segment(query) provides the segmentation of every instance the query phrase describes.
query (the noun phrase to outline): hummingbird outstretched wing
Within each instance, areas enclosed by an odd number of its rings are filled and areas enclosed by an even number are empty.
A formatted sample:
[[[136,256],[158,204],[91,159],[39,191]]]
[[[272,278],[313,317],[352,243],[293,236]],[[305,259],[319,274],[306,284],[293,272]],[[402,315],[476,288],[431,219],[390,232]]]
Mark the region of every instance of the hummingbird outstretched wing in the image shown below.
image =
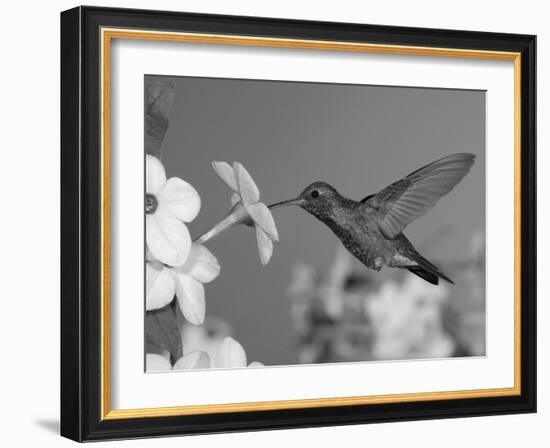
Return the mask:
[[[427,213],[433,207],[440,198],[450,192],[467,174],[474,163],[475,155],[467,153],[459,153],[442,158],[423,167],[411,173],[404,178],[393,183],[376,194],[368,196],[361,201],[368,207],[377,214],[379,228],[387,238],[393,238],[400,233],[411,222]]]

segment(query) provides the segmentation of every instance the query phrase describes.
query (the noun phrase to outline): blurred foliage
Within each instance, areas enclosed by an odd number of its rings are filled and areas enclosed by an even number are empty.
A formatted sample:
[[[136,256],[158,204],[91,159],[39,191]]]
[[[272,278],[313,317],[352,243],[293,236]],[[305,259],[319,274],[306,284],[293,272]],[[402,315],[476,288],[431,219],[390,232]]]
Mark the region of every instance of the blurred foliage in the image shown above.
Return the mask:
[[[145,153],[149,154],[161,159],[162,146],[169,124],[169,116],[174,95],[175,89],[175,83],[173,79],[169,78],[159,78],[145,77]]]
[[[311,266],[301,263],[293,267],[293,279],[287,293],[291,300],[291,314],[301,363],[347,362],[352,361],[451,357],[485,355],[485,243],[481,231],[472,238],[469,255],[465,259],[446,263],[439,260],[432,260],[455,281],[455,286],[442,282],[437,287],[403,270],[387,269],[380,273],[370,271],[355,261],[341,245],[337,250],[331,267],[327,273],[320,275]]]
[[[145,153],[155,156],[160,159],[162,144],[169,125],[169,115],[175,89],[175,81],[170,78],[159,78],[145,77]],[[175,301],[161,309],[146,312],[145,321],[145,353],[167,353],[173,363],[182,356],[183,350],[178,323],[181,319],[181,311],[176,305]]]
[[[148,353],[161,353],[165,351],[169,354],[173,363],[183,355],[181,340],[178,328],[178,321],[182,320],[180,311],[177,305],[177,301],[173,300],[171,304],[159,309],[146,312],[145,321],[145,342],[149,349]]]
[[[212,358],[216,349],[226,337],[233,336],[233,330],[231,324],[222,318],[210,314],[206,316],[205,321],[202,325],[198,326],[191,324],[186,321],[180,322],[181,335],[181,339],[183,347],[183,355],[197,351],[201,351],[205,352]]]

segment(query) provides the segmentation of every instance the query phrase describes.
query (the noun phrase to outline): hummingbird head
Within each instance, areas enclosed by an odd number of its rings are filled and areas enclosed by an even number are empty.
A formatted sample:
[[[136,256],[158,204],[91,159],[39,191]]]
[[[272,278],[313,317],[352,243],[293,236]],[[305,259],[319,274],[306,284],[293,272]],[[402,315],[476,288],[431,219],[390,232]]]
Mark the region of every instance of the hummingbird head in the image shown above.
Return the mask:
[[[341,197],[335,188],[326,182],[318,181],[307,186],[297,198],[273,204],[270,208],[286,205],[296,205],[302,208],[317,217],[322,218],[330,216],[337,202]]]

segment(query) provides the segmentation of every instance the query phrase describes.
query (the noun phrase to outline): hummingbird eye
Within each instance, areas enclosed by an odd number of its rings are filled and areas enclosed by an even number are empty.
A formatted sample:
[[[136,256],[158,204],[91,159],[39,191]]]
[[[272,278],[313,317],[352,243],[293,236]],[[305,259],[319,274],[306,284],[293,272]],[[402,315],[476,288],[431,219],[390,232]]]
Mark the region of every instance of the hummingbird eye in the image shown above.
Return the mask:
[[[315,190],[311,192],[311,197],[313,198],[317,198],[319,195],[319,191]]]

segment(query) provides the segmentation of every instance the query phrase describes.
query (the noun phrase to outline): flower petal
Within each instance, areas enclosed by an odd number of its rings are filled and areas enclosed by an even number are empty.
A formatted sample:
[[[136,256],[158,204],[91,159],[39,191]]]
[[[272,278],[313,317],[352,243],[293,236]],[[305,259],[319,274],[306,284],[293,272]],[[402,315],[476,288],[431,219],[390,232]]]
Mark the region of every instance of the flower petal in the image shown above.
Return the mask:
[[[168,268],[158,261],[146,262],[146,310],[149,311],[162,308],[168,304],[173,300],[175,293],[175,282],[173,277]]]
[[[278,234],[276,226],[272,215],[268,207],[263,203],[258,202],[247,206],[245,208],[256,224],[273,240],[278,242]]]
[[[233,207],[238,203],[241,201],[241,197],[236,193],[233,193],[230,199],[231,205]]]
[[[166,182],[166,175],[165,170],[160,160],[155,157],[150,155],[146,155],[146,193],[156,195],[164,186]]]
[[[202,283],[194,279],[190,276],[173,270],[176,282],[176,294],[178,302],[184,316],[191,324],[200,325],[204,322],[205,314],[205,292]]]
[[[146,356],[146,372],[164,371],[171,370],[172,367],[168,359],[161,355],[157,354],[152,354],[148,353]]]
[[[212,368],[227,368],[231,367],[238,368],[247,366],[246,353],[241,344],[231,337],[226,337],[215,350],[212,360]]]
[[[261,263],[264,267],[268,263],[272,255],[273,251],[273,242],[268,236],[259,226],[255,226],[258,249]]]
[[[153,255],[149,249],[147,245],[146,244],[145,251],[145,260],[148,261],[156,261],[155,257]]]
[[[207,353],[203,351],[194,351],[185,355],[178,360],[174,365],[173,370],[180,370],[203,369],[208,369],[210,366],[210,359]]]
[[[171,177],[157,195],[158,203],[158,210],[171,215],[183,221],[188,222],[192,221],[198,215],[201,205],[201,200],[199,195],[195,188],[188,183],[181,179],[176,177]]]
[[[201,283],[207,283],[215,279],[219,274],[221,269],[217,259],[205,246],[201,244],[193,243],[191,250],[186,262],[180,267],[175,269],[175,270],[189,275]]]
[[[238,191],[237,181],[236,180],[233,169],[228,163],[224,162],[217,161],[213,161],[212,166],[216,173],[230,188],[236,192]]]
[[[258,188],[254,181],[248,172],[240,162],[234,162],[233,167],[234,172],[237,179],[239,193],[241,197],[244,204],[252,204],[259,201],[260,197],[260,193]]]
[[[180,266],[185,262],[191,249],[191,238],[188,230],[185,224],[173,217],[164,213],[158,209],[154,214],[146,215],[146,240],[149,250],[156,259],[170,266]]]

